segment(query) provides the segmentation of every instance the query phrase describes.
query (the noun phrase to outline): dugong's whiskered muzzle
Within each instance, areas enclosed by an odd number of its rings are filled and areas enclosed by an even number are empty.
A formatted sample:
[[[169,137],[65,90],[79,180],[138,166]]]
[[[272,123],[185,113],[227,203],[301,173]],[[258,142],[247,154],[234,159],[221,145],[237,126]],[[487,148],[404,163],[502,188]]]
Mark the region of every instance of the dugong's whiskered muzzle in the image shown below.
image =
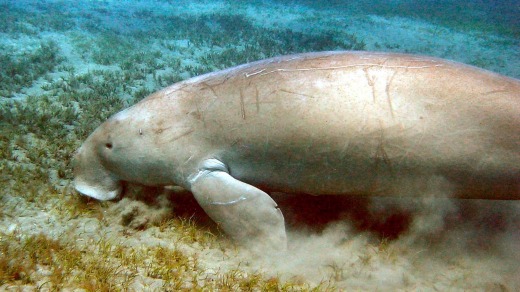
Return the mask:
[[[74,158],[74,179],[73,184],[76,190],[82,194],[99,200],[110,200],[116,198],[122,191],[122,184],[120,180],[104,168],[95,155],[88,155],[88,151],[80,148]]]
[[[107,190],[104,187],[100,186],[84,184],[84,183],[74,179],[74,186],[77,191],[84,195],[100,200],[110,200],[114,199],[119,196],[122,190],[122,185],[117,186],[114,190]]]

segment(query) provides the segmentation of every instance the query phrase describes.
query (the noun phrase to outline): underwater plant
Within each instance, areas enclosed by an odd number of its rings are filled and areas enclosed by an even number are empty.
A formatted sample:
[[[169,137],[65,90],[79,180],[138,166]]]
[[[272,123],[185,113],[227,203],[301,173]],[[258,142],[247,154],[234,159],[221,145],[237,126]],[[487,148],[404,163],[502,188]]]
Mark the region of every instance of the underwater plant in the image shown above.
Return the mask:
[[[0,48],[0,73],[0,97],[11,97],[13,93],[17,92],[24,87],[30,86],[35,80],[49,72],[53,71],[55,67],[64,60],[59,54],[59,50],[57,44],[52,41],[45,41],[38,44],[37,48],[32,51],[22,53],[18,55],[14,55],[5,48]]]

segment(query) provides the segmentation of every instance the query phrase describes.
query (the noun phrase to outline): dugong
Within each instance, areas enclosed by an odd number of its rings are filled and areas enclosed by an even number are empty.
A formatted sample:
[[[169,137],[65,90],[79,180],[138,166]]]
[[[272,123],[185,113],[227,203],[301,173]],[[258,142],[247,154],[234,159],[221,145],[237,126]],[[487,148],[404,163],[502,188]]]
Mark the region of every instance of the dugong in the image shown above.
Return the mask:
[[[177,185],[189,190],[208,215],[230,236],[247,245],[262,242],[271,247],[284,249],[287,242],[283,215],[268,192],[373,196],[410,196],[441,195],[459,198],[490,199],[520,199],[520,81],[460,63],[429,57],[402,54],[367,52],[322,52],[291,55],[259,61],[189,79],[160,90],[127,109],[115,114],[92,133],[78,150],[74,158],[75,187],[80,193],[101,200],[114,199],[121,193],[123,181],[155,186]]]

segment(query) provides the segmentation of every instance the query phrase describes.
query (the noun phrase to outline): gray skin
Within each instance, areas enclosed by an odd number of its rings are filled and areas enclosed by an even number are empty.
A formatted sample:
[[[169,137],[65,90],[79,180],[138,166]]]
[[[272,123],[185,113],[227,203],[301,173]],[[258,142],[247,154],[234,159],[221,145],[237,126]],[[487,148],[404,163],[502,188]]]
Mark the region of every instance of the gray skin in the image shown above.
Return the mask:
[[[360,52],[323,52],[287,56],[260,61],[197,77],[173,85],[155,93],[131,107],[113,116],[92,133],[77,152],[75,159],[75,187],[80,193],[101,200],[114,199],[120,194],[122,181],[151,185],[177,185],[191,191],[202,208],[232,237],[246,244],[264,243],[269,247],[284,249],[287,244],[283,216],[267,192],[377,196],[424,196],[439,195],[460,198],[485,199],[520,199],[520,81],[459,63],[428,57],[399,54]]]

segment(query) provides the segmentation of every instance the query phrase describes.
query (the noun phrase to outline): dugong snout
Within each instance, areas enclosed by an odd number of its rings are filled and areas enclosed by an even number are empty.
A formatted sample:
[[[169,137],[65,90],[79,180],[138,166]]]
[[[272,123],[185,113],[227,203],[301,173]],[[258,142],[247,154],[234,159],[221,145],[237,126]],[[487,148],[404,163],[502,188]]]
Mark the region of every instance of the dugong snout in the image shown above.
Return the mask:
[[[76,154],[73,160],[74,166],[74,175],[75,177],[73,183],[75,189],[82,194],[99,200],[111,200],[117,197],[122,192],[122,183],[116,176],[104,168],[101,162],[97,159],[95,155],[88,155],[88,152],[94,150],[85,147],[81,147]]]

